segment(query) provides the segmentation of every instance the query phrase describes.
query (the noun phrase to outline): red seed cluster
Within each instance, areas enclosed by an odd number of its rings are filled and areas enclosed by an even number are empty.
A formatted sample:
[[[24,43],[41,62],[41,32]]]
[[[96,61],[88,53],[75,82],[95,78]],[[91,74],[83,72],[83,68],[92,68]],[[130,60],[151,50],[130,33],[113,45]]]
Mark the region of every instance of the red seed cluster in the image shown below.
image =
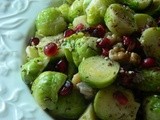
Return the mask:
[[[66,73],[68,69],[68,63],[66,59],[61,59],[56,63],[55,67],[55,70],[59,72]]]
[[[102,56],[106,56],[106,58],[109,54],[109,51],[111,48],[112,47],[111,40],[105,37],[106,38],[103,38],[99,41],[97,43],[97,47],[101,49],[101,54]]]
[[[79,24],[75,27],[74,31],[78,32],[83,30],[84,28],[85,30],[85,26],[81,23]]]
[[[50,57],[56,55],[58,52],[58,47],[56,43],[51,43],[53,42],[49,43],[44,47],[44,54]]]
[[[40,39],[36,37],[32,37],[30,40],[30,45],[33,46],[34,46],[38,45],[40,40],[38,40]]]
[[[104,26],[100,24],[96,26],[93,30],[91,34],[92,36],[96,37],[103,38],[106,32],[106,30]]]
[[[64,37],[68,37],[74,34],[76,32],[72,29],[67,29],[64,33]]]
[[[128,102],[128,98],[120,91],[115,91],[113,94],[113,98],[121,105],[126,105]]]
[[[156,63],[155,59],[151,57],[150,57],[143,59],[142,64],[143,69],[144,68],[148,68],[155,67]]]
[[[67,80],[60,90],[59,91],[59,95],[64,96],[69,95],[72,91],[73,87],[73,83],[72,82]]]

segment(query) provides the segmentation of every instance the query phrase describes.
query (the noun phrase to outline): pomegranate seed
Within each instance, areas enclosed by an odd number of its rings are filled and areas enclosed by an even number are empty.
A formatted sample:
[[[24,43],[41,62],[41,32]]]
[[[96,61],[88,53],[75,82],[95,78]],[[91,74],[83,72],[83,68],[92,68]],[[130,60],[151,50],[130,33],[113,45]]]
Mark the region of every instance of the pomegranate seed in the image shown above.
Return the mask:
[[[36,37],[32,37],[30,40],[30,44],[31,46],[35,46],[39,44],[39,38]]]
[[[47,44],[44,48],[44,54],[50,57],[56,55],[58,52],[58,46],[54,43],[51,43]]]
[[[149,57],[145,59],[143,59],[142,63],[142,67],[146,68],[150,68],[155,66],[156,64],[156,62],[154,58]]]
[[[68,68],[68,63],[66,59],[63,59],[59,60],[57,64],[55,66],[55,70],[59,72],[66,73]]]
[[[126,51],[131,51],[135,46],[135,44],[133,43],[131,38],[127,36],[123,36],[123,43],[124,47],[128,50]]]
[[[107,57],[109,54],[109,49],[107,48],[102,48],[102,52],[101,55]]]
[[[104,39],[101,39],[101,41],[97,42],[97,47],[100,48],[110,48],[111,47],[111,43],[110,39],[106,38],[102,38]]]
[[[75,32],[75,31],[71,29],[67,29],[64,33],[64,37],[68,37],[74,34]]]
[[[135,48],[136,44],[131,37],[127,36],[123,36],[123,43],[124,47],[128,50],[126,51],[131,51]]]
[[[132,41],[127,48],[127,51],[131,52],[129,51],[134,51],[134,50],[136,47],[136,42],[134,41]]]
[[[102,25],[97,25],[93,31],[91,35],[95,37],[103,38],[106,32],[106,30],[104,26]]]
[[[69,95],[72,91],[73,87],[73,83],[72,82],[67,80],[64,84],[59,91],[59,95],[64,96]]]
[[[142,52],[139,50],[142,50],[142,47],[139,41],[134,39],[129,36],[123,36],[123,44],[127,51],[132,52],[130,51],[135,51]]]
[[[120,105],[126,105],[128,102],[128,100],[126,96],[120,91],[115,91],[113,94],[113,98],[117,100]]]
[[[81,22],[80,24],[79,24],[76,26],[74,31],[77,31],[75,32],[83,30],[85,27]]]

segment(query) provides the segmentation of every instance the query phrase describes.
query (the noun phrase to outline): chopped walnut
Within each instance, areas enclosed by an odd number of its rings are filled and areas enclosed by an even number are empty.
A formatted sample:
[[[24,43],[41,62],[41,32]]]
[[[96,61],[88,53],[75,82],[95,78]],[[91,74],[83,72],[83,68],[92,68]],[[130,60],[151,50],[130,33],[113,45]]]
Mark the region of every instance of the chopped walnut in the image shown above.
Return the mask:
[[[115,45],[109,52],[109,58],[118,62],[122,63],[126,63],[127,62],[135,65],[139,64],[141,59],[139,55],[137,53],[131,52],[126,51],[123,47],[117,46]]]
[[[136,65],[137,64],[139,64],[141,60],[140,56],[136,53],[132,52],[131,51],[130,60],[129,62]]]
[[[110,50],[109,53],[109,58],[116,61],[120,62],[124,62],[129,61],[130,56],[128,52],[126,52],[124,48],[120,47],[112,47],[114,48]]]

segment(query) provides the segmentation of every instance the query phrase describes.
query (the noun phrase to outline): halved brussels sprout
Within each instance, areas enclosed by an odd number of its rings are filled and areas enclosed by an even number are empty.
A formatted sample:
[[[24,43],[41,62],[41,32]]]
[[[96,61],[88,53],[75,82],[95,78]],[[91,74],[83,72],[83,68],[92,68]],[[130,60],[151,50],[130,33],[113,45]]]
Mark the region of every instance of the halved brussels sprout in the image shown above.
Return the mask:
[[[43,11],[39,13],[37,18],[36,21],[36,26],[37,32],[36,34],[43,36],[47,36],[56,35],[62,32],[66,29],[67,25],[65,20],[60,11],[53,7],[51,8],[47,8],[43,10]]]

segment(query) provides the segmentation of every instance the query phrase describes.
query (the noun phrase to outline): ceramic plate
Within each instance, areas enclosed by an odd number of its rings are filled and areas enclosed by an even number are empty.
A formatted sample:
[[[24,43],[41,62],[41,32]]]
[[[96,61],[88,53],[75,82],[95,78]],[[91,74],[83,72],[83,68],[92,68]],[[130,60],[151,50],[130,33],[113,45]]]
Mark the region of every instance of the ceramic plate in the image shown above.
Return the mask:
[[[29,90],[23,81],[22,81],[20,73],[20,66],[21,66],[23,62],[24,50],[26,46],[27,41],[34,33],[34,22],[37,15],[41,10],[49,6],[50,5],[55,5],[59,4],[60,0],[0,0],[0,120],[52,120],[36,103],[31,95]]]

